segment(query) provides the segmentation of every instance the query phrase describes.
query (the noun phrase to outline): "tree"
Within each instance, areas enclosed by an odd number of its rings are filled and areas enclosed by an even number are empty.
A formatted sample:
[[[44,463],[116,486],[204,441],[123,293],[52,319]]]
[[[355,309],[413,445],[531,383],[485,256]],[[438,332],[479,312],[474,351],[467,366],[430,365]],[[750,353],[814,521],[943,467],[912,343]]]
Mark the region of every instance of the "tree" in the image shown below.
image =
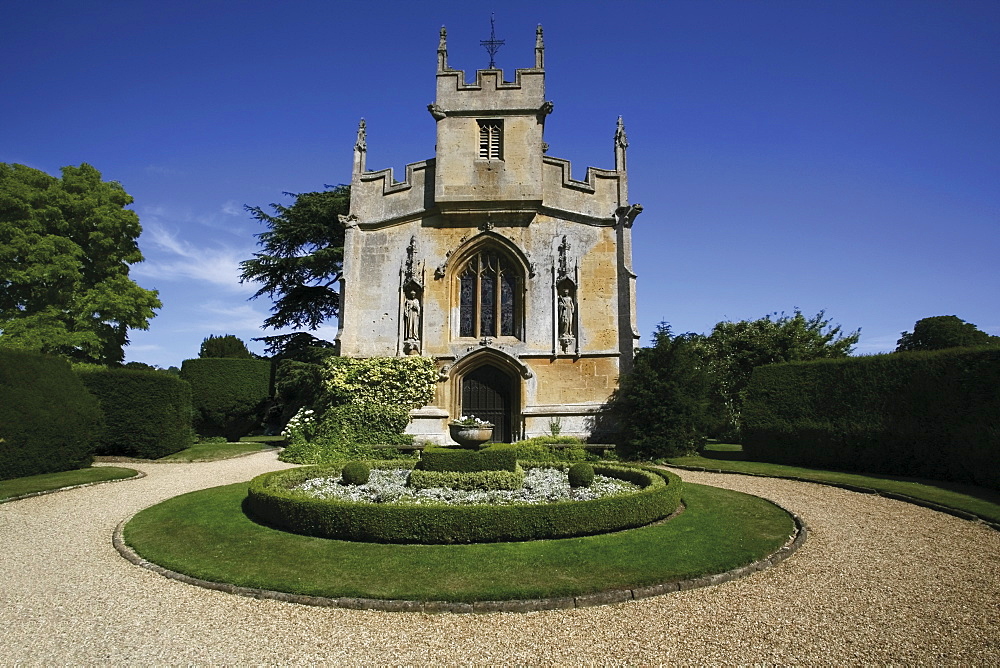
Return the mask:
[[[253,338],[254,341],[261,341],[265,343],[265,352],[274,360],[293,359],[305,362],[314,362],[327,356],[337,347],[334,343],[318,338],[306,332],[294,332],[296,333]]]
[[[774,313],[757,320],[732,322],[726,321],[716,324],[709,336],[699,340],[698,345],[714,377],[713,401],[721,426],[716,436],[726,439],[738,439],[744,393],[754,368],[770,363],[846,357],[851,353],[860,336],[860,329],[843,336],[839,325],[831,326],[823,311],[812,317],[806,318],[799,309],[795,309],[792,316]]]
[[[255,282],[263,284],[252,298],[266,295],[274,301],[271,315],[263,322],[266,327],[274,329],[289,327],[316,329],[326,320],[339,314],[340,296],[337,290],[343,262],[344,229],[337,217],[349,211],[350,186],[340,185],[327,191],[296,194],[283,193],[296,198],[291,207],[272,202],[273,216],[259,207],[244,207],[254,218],[268,226],[269,230],[257,235],[262,251],[254,254],[253,258],[242,262],[241,282]]]
[[[895,352],[945,349],[943,348],[978,346],[1000,346],[1000,337],[990,335],[978,329],[976,325],[966,322],[954,315],[946,315],[923,318],[915,323],[913,332],[902,332]]]
[[[618,424],[622,445],[629,455],[652,459],[692,453],[704,444],[711,421],[709,393],[712,385],[709,369],[700,355],[698,343],[703,337],[696,334],[672,335],[668,324],[661,323],[654,334],[654,346],[637,351],[632,372],[623,378],[612,403],[612,413]]]
[[[218,336],[212,335],[204,339],[201,345],[199,353],[199,358],[227,358],[252,359],[255,357],[248,349],[245,343],[235,335],[227,334]]]
[[[161,304],[156,291],[143,289],[129,278],[130,265],[143,260],[136,241],[142,229],[137,214],[124,208],[134,201],[117,182],[103,182],[99,171],[85,163],[77,167],[63,167],[61,179],[24,165],[0,163],[0,347],[27,349],[61,355],[75,361],[103,364],[119,364],[123,359],[129,329],[145,329]]]

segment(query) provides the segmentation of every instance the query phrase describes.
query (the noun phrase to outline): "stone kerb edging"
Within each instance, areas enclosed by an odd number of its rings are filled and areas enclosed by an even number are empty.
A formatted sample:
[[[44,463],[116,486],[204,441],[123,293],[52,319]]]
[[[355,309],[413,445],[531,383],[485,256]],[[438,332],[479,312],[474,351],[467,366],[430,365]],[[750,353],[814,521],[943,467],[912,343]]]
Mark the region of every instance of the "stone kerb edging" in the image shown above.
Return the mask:
[[[135,470],[136,475],[124,478],[96,481],[46,490],[28,493],[11,497],[0,499],[0,504],[34,497],[41,496],[74,489],[87,487],[111,483],[123,482],[135,480],[145,477],[147,473]]]
[[[686,465],[668,464],[658,467],[667,469],[672,468],[690,471],[718,474],[740,475],[810,483],[834,487],[864,494],[870,494],[901,501],[947,514],[970,521],[982,523],[995,530],[1000,531],[1000,523],[994,522],[969,512],[903,494],[844,483],[820,481],[796,476],[776,476],[750,472],[741,472]]]
[[[788,558],[804,543],[807,535],[807,526],[797,514],[769,500],[791,516],[795,524],[795,532],[780,549],[759,561],[722,573],[638,588],[611,590],[578,596],[466,603],[442,601],[415,601],[341,597],[335,598],[302,595],[208,581],[169,570],[144,559],[131,549],[123,540],[123,528],[132,518],[124,519],[116,528],[113,535],[113,545],[122,556],[133,564],[180,582],[218,591],[260,599],[269,599],[312,606],[395,612],[449,613],[481,614],[501,612],[531,612],[588,607],[642,599],[680,591],[715,585],[741,578],[776,565]]]

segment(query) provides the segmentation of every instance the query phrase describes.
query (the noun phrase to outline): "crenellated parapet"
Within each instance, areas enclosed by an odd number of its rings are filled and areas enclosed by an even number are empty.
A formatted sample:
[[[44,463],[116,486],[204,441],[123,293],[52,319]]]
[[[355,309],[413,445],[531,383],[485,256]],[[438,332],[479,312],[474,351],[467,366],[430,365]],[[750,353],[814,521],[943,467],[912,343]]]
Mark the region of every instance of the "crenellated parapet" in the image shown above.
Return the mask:
[[[572,167],[570,161],[546,155],[543,159],[544,171],[544,208],[551,215],[564,215],[581,222],[603,225],[612,225],[611,213],[620,205],[618,195],[623,175],[616,171],[591,167],[587,169],[584,181],[572,179]]]
[[[351,215],[356,216],[362,226],[375,226],[388,224],[422,215],[432,204],[434,176],[434,158],[423,161],[407,164],[405,168],[405,178],[401,181],[395,180],[393,169],[389,168],[376,171],[368,171],[356,174],[352,182]]]

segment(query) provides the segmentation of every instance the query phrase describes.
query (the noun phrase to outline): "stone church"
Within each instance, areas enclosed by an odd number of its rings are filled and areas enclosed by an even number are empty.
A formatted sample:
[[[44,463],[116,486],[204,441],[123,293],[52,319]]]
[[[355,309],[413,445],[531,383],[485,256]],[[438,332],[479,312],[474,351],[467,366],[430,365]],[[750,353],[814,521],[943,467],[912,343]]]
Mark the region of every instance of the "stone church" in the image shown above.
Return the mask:
[[[350,213],[340,218],[346,229],[340,325],[337,337],[340,355],[355,357],[418,355],[434,358],[440,374],[434,405],[414,410],[408,431],[419,439],[450,444],[447,422],[462,415],[475,415],[494,423],[494,441],[507,441],[547,434],[555,423],[564,435],[597,436],[602,413],[622,374],[628,373],[639,336],[636,326],[635,275],[632,270],[631,227],[642,207],[628,201],[626,158],[627,140],[620,117],[613,135],[614,169],[588,168],[584,181],[573,180],[569,161],[548,155],[543,131],[554,104],[546,100],[543,33],[538,26],[533,67],[515,70],[512,81],[499,69],[478,70],[470,82],[463,71],[449,68],[445,28],[441,29],[437,58],[437,99],[427,107],[437,130],[435,157],[407,165],[401,181],[388,169],[369,171],[366,164],[366,126],[362,119],[354,151]]]

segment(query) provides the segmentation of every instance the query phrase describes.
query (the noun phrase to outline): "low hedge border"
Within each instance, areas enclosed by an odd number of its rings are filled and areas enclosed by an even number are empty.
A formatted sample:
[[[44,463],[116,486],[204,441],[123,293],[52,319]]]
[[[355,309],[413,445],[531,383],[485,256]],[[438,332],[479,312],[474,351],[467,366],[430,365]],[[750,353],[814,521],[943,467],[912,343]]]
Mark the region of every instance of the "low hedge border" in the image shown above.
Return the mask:
[[[469,472],[427,471],[416,468],[411,473],[408,483],[411,488],[418,489],[425,489],[443,487],[469,491],[482,490],[486,491],[501,490],[514,490],[519,489],[524,485],[525,474],[523,468],[517,465],[514,471],[498,470],[490,470]]]
[[[347,609],[398,612],[485,614],[500,612],[520,613],[589,607],[654,597],[671,593],[720,584],[741,578],[777,565],[792,555],[806,540],[808,528],[798,515],[779,504],[775,503],[792,517],[796,530],[781,548],[764,558],[752,563],[723,573],[635,588],[611,590],[584,595],[550,598],[490,601],[477,601],[473,603],[446,601],[394,600],[365,598],[310,596],[203,580],[170,570],[144,559],[126,544],[123,537],[124,528],[132,517],[123,520],[113,532],[113,547],[129,562],[170,579],[213,590],[259,599],[268,599],[304,605]]]
[[[262,474],[250,481],[246,504],[248,514],[263,523],[298,534],[364,542],[443,544],[523,541],[600,534],[643,526],[667,517],[680,506],[681,480],[675,473],[651,468],[595,465],[595,473],[623,479],[643,487],[637,493],[592,500],[550,504],[499,506],[483,505],[464,506],[381,504],[357,503],[335,499],[318,499],[289,488],[310,478],[338,474],[343,465],[308,467]],[[401,461],[368,462],[372,468],[399,468]],[[523,466],[532,467],[532,462],[522,462]]]

